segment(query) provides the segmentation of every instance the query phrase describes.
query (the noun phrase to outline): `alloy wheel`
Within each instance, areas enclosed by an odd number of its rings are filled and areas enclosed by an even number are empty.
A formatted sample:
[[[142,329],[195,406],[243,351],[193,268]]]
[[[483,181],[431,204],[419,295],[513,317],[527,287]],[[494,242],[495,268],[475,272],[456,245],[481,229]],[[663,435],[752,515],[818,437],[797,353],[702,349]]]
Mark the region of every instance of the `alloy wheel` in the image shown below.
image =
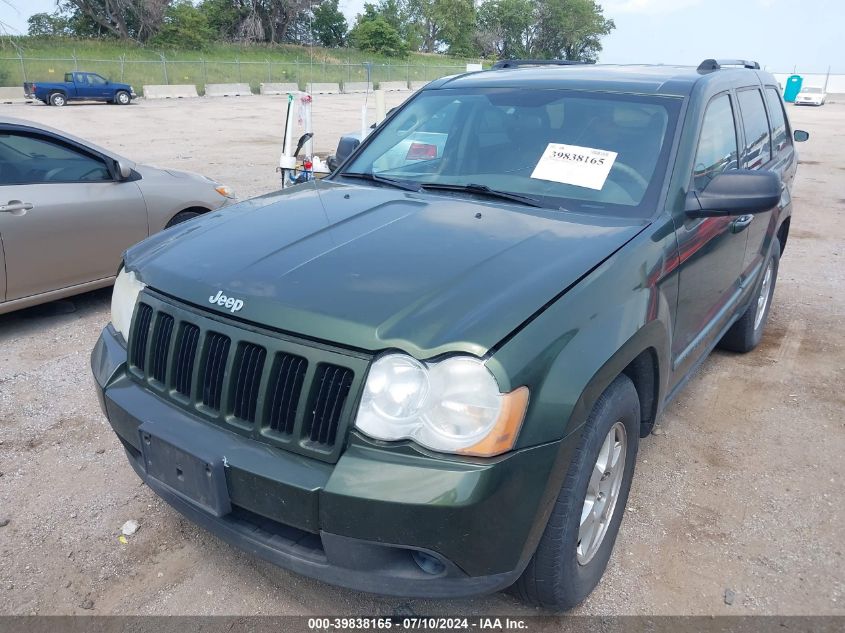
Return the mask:
[[[577,546],[577,560],[580,565],[587,565],[601,546],[613,516],[625,470],[627,439],[625,427],[622,421],[617,421],[609,431],[601,447],[589,481],[580,521]]]

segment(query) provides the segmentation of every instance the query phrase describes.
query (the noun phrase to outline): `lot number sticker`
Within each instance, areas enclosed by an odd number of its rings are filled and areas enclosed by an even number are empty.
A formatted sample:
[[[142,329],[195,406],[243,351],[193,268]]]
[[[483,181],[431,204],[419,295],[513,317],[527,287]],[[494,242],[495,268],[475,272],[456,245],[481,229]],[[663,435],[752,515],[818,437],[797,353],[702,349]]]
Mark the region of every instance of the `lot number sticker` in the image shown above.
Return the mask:
[[[616,152],[564,144],[550,143],[547,147],[531,175],[532,178],[550,181],[598,190],[602,189],[617,156]]]

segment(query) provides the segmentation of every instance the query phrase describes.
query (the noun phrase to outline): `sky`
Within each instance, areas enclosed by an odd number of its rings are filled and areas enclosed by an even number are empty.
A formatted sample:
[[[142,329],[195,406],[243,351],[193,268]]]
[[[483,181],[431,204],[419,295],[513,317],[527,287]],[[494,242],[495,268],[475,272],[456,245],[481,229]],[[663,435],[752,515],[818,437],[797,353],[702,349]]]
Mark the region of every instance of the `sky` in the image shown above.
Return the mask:
[[[734,58],[755,60],[771,72],[826,72],[829,66],[834,73],[845,73],[845,0],[599,0],[607,16],[615,21],[616,29],[602,41],[604,49],[598,61],[605,63],[660,63],[697,64],[705,58]],[[13,32],[26,33],[26,20],[33,12],[52,11],[56,0],[0,0],[0,21],[10,26]],[[362,9],[364,0],[340,0],[340,7],[350,22]]]

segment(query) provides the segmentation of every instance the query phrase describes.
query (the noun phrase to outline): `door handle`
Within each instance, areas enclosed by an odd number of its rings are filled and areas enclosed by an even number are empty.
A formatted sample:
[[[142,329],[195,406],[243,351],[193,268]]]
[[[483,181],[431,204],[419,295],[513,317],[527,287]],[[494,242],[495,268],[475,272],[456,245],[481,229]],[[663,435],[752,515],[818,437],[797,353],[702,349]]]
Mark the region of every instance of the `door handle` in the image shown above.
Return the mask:
[[[750,214],[746,214],[738,217],[730,223],[730,229],[732,233],[739,233],[745,229],[750,225],[754,218],[754,216]]]
[[[4,205],[0,205],[0,212],[7,213],[18,216],[23,215],[33,208],[33,204],[22,202],[18,200],[11,200]]]

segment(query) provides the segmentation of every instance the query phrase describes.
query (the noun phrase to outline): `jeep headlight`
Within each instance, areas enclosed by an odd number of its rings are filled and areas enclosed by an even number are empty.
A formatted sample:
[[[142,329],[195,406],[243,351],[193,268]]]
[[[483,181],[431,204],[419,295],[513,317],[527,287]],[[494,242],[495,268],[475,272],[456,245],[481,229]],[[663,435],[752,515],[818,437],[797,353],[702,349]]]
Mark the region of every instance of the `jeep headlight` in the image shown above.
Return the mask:
[[[424,363],[404,354],[388,354],[373,362],[365,385],[355,424],[360,431],[373,438],[388,441],[410,439],[431,450],[477,456],[493,456],[510,450],[513,446],[524,416],[528,401],[528,390],[525,386],[507,394],[500,393],[496,380],[481,360],[467,356],[454,356],[438,362]]]
[[[139,293],[147,286],[138,280],[134,272],[128,272],[122,267],[114,283],[111,307],[111,319],[113,326],[123,337],[124,341],[128,341],[129,329]]]

